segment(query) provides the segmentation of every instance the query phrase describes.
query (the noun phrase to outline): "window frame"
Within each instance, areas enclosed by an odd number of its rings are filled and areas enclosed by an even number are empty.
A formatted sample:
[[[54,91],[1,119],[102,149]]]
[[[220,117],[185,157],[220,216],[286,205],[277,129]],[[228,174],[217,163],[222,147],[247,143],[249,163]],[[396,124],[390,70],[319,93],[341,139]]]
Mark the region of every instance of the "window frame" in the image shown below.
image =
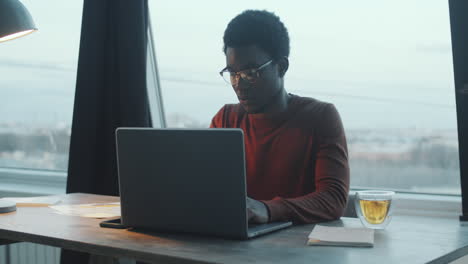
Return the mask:
[[[157,62],[156,49],[154,43],[154,37],[152,28],[151,17],[149,10],[148,11],[148,30],[147,37],[148,35],[147,54],[147,90],[152,122],[153,127],[158,128],[167,128],[167,123],[165,115],[163,100],[159,75]]]
[[[468,1],[448,0],[449,8],[451,29],[452,47],[454,75],[455,88],[456,108],[458,131],[459,160],[460,168],[461,191],[462,203],[462,214],[459,219],[462,221],[468,221],[468,134],[468,85],[468,36],[467,32],[468,24],[468,18],[464,15],[468,9]]]

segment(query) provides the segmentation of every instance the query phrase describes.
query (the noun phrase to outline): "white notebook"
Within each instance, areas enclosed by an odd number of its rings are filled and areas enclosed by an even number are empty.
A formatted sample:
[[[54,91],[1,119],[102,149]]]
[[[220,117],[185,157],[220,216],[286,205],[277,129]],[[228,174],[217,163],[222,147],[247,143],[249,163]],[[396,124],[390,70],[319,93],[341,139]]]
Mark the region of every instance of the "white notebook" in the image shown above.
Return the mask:
[[[312,231],[309,235],[307,245],[336,246],[366,247],[373,247],[374,243],[374,230],[366,228],[342,227],[332,227],[328,226],[316,225]]]
[[[0,200],[5,200],[10,201],[16,203],[17,208],[18,207],[45,207],[59,203],[62,200],[57,196],[40,196],[36,197],[9,197],[1,198]]]

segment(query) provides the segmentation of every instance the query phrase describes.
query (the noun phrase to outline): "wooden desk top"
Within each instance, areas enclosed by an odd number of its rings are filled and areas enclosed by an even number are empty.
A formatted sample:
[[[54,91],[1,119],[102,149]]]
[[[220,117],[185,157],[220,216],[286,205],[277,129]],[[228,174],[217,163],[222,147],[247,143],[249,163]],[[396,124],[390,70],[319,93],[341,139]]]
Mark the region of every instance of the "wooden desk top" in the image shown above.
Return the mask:
[[[130,258],[150,262],[175,263],[339,263],[425,263],[458,249],[468,244],[468,226],[461,226],[456,215],[453,219],[418,216],[394,216],[386,230],[375,232],[375,248],[362,248],[305,246],[307,237],[314,225],[296,226],[247,241],[238,241],[184,234],[156,233],[150,234],[118,229],[100,228],[98,223],[103,220],[61,215],[46,207],[19,207],[18,211],[0,215],[0,239],[6,239],[38,243],[102,255]],[[72,204],[120,201],[117,197],[83,194],[70,194],[63,197],[63,204]],[[340,220],[328,224],[352,226],[356,224],[356,219],[344,218]]]

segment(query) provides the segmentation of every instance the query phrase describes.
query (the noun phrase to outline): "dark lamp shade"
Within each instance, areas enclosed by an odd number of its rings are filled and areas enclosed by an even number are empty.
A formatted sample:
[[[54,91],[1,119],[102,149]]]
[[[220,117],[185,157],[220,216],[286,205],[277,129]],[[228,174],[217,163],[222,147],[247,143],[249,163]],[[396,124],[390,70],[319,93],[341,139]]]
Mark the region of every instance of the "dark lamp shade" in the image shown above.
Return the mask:
[[[32,18],[30,14],[24,5],[18,0],[0,0],[0,42],[2,42],[20,37],[36,31],[37,29]]]

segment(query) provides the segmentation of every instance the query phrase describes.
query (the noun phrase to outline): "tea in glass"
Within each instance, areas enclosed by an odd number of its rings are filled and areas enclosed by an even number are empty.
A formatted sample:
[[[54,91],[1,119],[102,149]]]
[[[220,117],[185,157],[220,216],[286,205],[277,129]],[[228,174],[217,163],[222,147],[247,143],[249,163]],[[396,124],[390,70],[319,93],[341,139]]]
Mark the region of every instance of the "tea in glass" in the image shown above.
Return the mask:
[[[376,229],[384,229],[388,224],[390,222],[392,210],[392,198],[395,193],[392,191],[356,191],[355,202],[356,212],[362,223],[366,227]]]

